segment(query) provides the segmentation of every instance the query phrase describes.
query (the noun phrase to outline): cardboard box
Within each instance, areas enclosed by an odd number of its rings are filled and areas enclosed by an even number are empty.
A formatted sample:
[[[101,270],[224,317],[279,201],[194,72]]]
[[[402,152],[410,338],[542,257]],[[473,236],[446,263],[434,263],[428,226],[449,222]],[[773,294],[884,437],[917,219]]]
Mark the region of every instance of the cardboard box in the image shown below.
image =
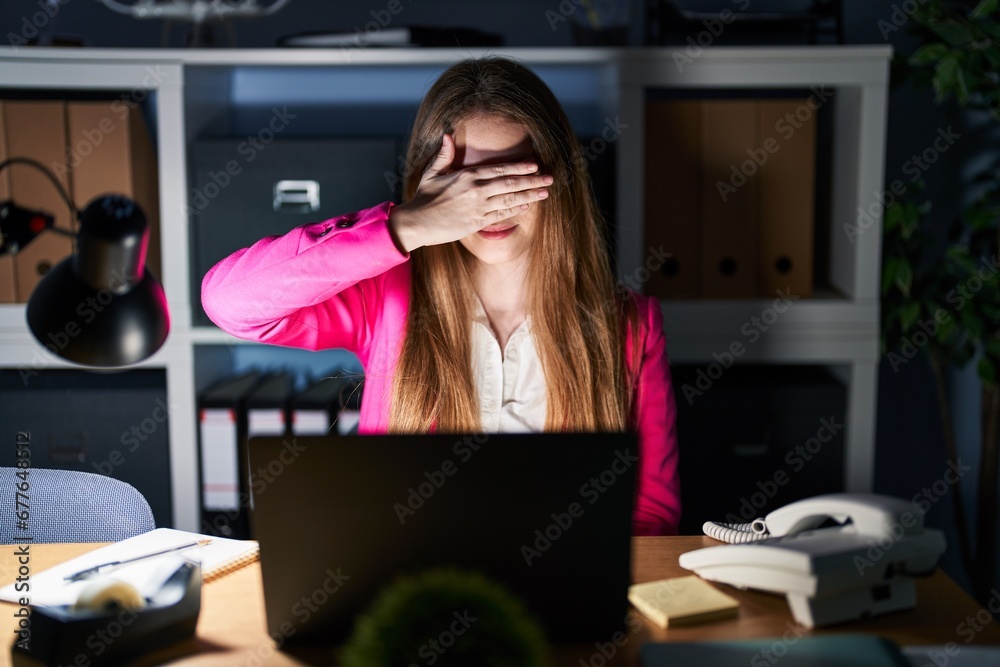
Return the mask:
[[[644,290],[645,294],[664,299],[695,298],[700,297],[701,159],[701,103],[696,100],[647,101],[645,124],[645,195],[644,216],[645,248],[661,249],[671,255],[657,271],[652,271]],[[629,275],[634,267],[622,267],[624,274]]]
[[[125,195],[135,200],[145,214],[149,226],[150,236],[146,265],[158,278],[162,278],[160,255],[159,209],[156,154],[150,135],[139,108],[117,101],[72,101],[67,104],[68,147],[65,169],[71,176],[73,201],[82,209],[95,197],[111,193]]]
[[[10,157],[29,157],[54,170],[66,160],[66,129],[65,101],[5,101],[4,114],[7,148]],[[72,242],[69,237],[48,231],[41,234],[14,257],[17,302],[26,302],[41,277],[72,252]],[[71,213],[50,181],[38,170],[24,164],[15,164],[8,167],[10,192],[17,203],[26,208],[43,210],[54,215],[56,225],[67,230],[74,230]],[[55,175],[65,189],[69,191],[67,176]]]
[[[10,255],[0,255],[0,303],[12,303],[16,301],[16,290],[14,264],[14,258]],[[8,158],[6,146],[6,137],[4,117],[4,102],[0,100],[0,163]],[[0,174],[0,202],[10,199],[9,178],[9,169],[4,169]]]

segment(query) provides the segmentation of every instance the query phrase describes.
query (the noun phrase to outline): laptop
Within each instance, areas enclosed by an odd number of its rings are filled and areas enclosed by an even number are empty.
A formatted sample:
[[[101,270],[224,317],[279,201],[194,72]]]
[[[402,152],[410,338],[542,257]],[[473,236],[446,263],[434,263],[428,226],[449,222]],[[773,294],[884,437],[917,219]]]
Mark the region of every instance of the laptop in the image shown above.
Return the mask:
[[[395,577],[442,566],[476,571],[501,584],[523,601],[552,641],[603,641],[625,626],[630,569],[631,531],[637,461],[634,434],[509,434],[370,436],[254,437],[248,444],[254,506],[251,517],[254,538],[259,541],[268,630],[290,643],[328,643],[343,641],[351,632],[355,619]]]

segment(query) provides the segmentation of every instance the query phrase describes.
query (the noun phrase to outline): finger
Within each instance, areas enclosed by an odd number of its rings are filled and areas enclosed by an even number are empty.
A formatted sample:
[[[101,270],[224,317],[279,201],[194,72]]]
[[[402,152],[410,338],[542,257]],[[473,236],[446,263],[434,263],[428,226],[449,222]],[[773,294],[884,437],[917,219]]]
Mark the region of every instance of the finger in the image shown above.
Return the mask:
[[[553,177],[549,175],[526,175],[516,176],[512,175],[502,178],[496,178],[481,184],[482,192],[489,198],[510,193],[519,192],[536,189],[544,189],[553,184]]]
[[[548,197],[548,191],[543,188],[514,192],[509,192],[492,197],[487,199],[487,205],[492,211],[513,209],[525,205],[544,199]]]
[[[454,142],[451,136],[447,133],[442,136],[442,142],[441,147],[435,159],[426,171],[427,175],[436,175],[448,169],[452,164],[455,154]]]
[[[529,161],[524,162],[504,163],[475,167],[469,169],[479,181],[486,181],[505,177],[526,175],[536,173],[539,167],[537,163]]]
[[[490,212],[483,216],[480,228],[486,227],[497,222],[502,221],[515,216],[524,212],[530,208],[530,204],[522,204],[511,207],[498,209]]]

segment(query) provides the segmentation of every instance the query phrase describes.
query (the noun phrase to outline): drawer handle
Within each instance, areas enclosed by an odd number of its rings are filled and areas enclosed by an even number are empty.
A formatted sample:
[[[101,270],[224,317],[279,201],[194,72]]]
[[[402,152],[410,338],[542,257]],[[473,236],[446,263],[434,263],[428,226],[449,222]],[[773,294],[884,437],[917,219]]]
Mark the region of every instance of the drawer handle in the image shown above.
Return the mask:
[[[275,212],[292,213],[312,213],[318,211],[320,207],[320,190],[318,182],[313,180],[283,180],[275,183],[274,192],[273,208]]]

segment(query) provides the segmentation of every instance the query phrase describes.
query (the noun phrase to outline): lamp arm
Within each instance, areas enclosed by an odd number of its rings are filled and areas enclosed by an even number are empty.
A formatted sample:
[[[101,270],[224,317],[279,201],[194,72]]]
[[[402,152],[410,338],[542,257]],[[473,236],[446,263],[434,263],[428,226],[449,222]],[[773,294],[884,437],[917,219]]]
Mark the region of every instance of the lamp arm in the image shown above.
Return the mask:
[[[12,157],[0,162],[0,171],[8,167],[13,164],[23,164],[34,168],[46,176],[54,186],[56,190],[68,207],[72,216],[74,226],[79,219],[79,213],[63,186],[49,169],[39,162],[30,158],[20,157]],[[71,236],[76,236],[75,232],[64,230],[57,230],[62,231]]]
[[[101,4],[115,12],[141,19],[187,20],[197,23],[202,23],[212,14],[219,19],[230,17],[261,17],[276,13],[292,0],[276,0],[270,5],[262,9],[258,7],[255,0],[247,0],[243,4],[232,6],[217,0],[194,0],[190,3],[158,4],[150,0],[139,0],[131,5],[114,0],[98,0]]]
[[[277,0],[263,10],[261,16],[267,16],[272,14],[278,11],[288,4],[292,0]]]
[[[135,8],[134,6],[118,2],[115,0],[98,0],[109,9],[117,13],[128,15],[133,15]]]

